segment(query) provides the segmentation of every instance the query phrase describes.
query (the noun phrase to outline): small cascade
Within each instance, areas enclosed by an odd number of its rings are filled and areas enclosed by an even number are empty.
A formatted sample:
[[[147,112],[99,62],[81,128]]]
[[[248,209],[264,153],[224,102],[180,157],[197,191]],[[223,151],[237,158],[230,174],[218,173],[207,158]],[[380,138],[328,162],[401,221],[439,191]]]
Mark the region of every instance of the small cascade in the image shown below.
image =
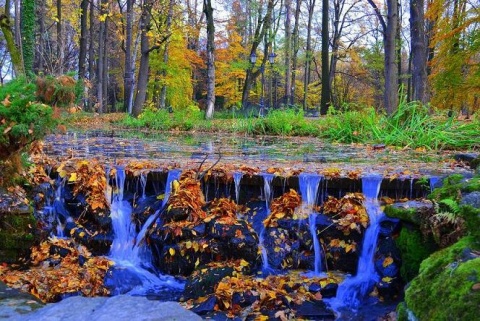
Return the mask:
[[[320,275],[322,268],[322,251],[319,240],[317,236],[316,225],[316,219],[318,214],[314,211],[317,201],[319,185],[323,178],[322,176],[314,174],[302,173],[299,176],[299,187],[302,198],[302,204],[301,206],[303,214],[307,214],[309,227],[313,242],[314,250],[314,276]]]
[[[111,205],[111,214],[113,231],[115,236],[111,246],[110,257],[116,263],[116,268],[128,270],[141,280],[142,287],[133,289],[131,293],[139,294],[143,294],[167,287],[168,288],[182,289],[183,285],[170,276],[157,276],[144,268],[152,268],[150,253],[142,246],[140,241],[144,236],[148,228],[156,217],[156,215],[151,215],[138,235],[136,234],[135,225],[132,221],[132,207],[128,201],[124,200],[124,190],[126,174],[124,168],[117,166],[115,175],[116,188]],[[168,199],[167,190],[166,192],[166,199]],[[164,198],[164,205],[166,201]]]
[[[260,174],[262,175],[264,182],[264,194],[266,210],[266,214],[265,218],[270,215],[270,204],[272,199],[272,195],[271,186],[274,176],[273,174],[265,173]],[[268,260],[268,254],[266,249],[264,246],[264,239],[265,227],[263,224],[263,218],[261,221],[261,226],[260,231],[256,231],[259,236],[259,246],[261,250],[262,260],[262,271],[266,272],[270,271],[270,268]]]
[[[162,208],[165,207],[169,199],[172,189],[172,185],[173,181],[178,180],[179,180],[182,172],[180,169],[173,169],[168,172],[167,179],[165,187],[165,191],[163,200],[162,204]]]
[[[140,176],[140,183],[142,190],[141,200],[146,198],[146,191],[147,177],[147,173],[143,172],[142,172]]]
[[[433,192],[436,187],[437,183],[441,180],[440,179],[438,176],[430,176],[429,178],[429,182],[430,192]]]
[[[64,237],[64,227],[67,220],[71,220],[70,216],[64,204],[64,200],[62,195],[62,191],[65,185],[66,179],[58,179],[57,182],[57,187],[55,191],[55,197],[52,203],[48,197],[46,199],[46,204],[43,210],[47,219],[51,225],[51,227],[55,226],[55,232],[51,232],[54,236],[62,238]]]
[[[233,176],[235,187],[235,196],[236,204],[240,203],[239,202],[240,190],[240,183],[243,176],[243,173],[241,172],[235,172],[234,171]]]
[[[345,307],[346,306],[355,309],[359,307],[362,300],[368,293],[374,283],[378,282],[378,276],[375,270],[374,259],[378,236],[380,229],[380,223],[383,213],[380,208],[377,198],[379,194],[381,184],[383,177],[380,175],[370,175],[362,178],[362,191],[365,197],[365,205],[370,220],[368,228],[365,231],[362,248],[358,264],[357,274],[353,277],[347,278],[344,282],[339,285],[336,298],[330,302],[333,308]]]

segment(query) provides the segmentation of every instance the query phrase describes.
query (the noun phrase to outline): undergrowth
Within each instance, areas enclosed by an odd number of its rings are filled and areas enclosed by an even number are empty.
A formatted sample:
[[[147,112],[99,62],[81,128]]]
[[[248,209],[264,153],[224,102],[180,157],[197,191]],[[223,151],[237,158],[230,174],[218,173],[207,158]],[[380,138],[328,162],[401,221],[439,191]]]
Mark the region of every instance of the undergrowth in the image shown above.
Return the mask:
[[[245,115],[240,113],[222,112],[215,114],[213,120],[205,120],[203,112],[194,107],[170,112],[166,110],[158,110],[150,106],[146,107],[143,113],[137,118],[125,117],[117,124],[130,128],[147,128],[168,131],[172,130],[240,133],[250,135],[309,136],[318,137],[329,141],[348,144],[353,143],[382,144],[401,147],[439,150],[444,149],[480,149],[480,121],[474,118],[469,121],[460,121],[454,118],[448,118],[432,112],[426,107],[415,103],[401,102],[396,112],[390,116],[379,113],[372,108],[356,109],[345,108],[340,111],[331,109],[327,115],[317,118],[310,118],[304,117],[303,111],[291,109],[272,110],[264,117],[260,117],[256,114]]]

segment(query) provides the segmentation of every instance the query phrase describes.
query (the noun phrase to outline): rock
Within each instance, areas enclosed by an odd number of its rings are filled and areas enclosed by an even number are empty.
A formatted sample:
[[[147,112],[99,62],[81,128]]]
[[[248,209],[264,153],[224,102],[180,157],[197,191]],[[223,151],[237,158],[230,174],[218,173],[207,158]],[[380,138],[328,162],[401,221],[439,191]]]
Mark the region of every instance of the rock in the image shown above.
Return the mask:
[[[475,153],[460,153],[453,156],[456,161],[461,161],[470,164],[473,160],[478,159],[479,155]]]
[[[224,277],[233,275],[234,269],[230,267],[221,267],[217,268],[207,268],[198,270],[188,277],[184,292],[184,297],[186,300],[191,299],[196,299],[200,297],[204,297],[208,295],[213,293],[216,286]]]
[[[428,200],[417,201],[412,199],[411,201],[395,203],[385,207],[384,211],[387,216],[391,218],[397,218],[401,220],[419,225],[423,222],[422,221],[434,214],[434,210],[433,203]]]
[[[199,304],[194,306],[191,310],[193,312],[199,315],[205,315],[214,312],[215,305],[217,304],[217,300],[216,297],[212,295],[208,299],[203,302]]]
[[[111,320],[120,321],[128,321],[132,320],[145,321],[168,321],[173,320],[180,321],[184,320],[187,321],[202,320],[199,316],[192,312],[185,309],[175,302],[167,302],[151,301],[144,297],[139,297],[127,295],[120,295],[108,298],[104,297],[87,298],[83,297],[70,297],[58,303],[50,304],[32,313],[23,316],[19,316],[11,318],[12,321],[50,321],[54,320],[71,321]]]
[[[44,304],[40,302],[37,298],[30,294],[8,287],[4,283],[0,281],[0,319],[4,320],[5,319],[9,320],[22,314],[28,313],[42,307]]]
[[[136,287],[142,285],[142,281],[139,275],[130,269],[124,267],[118,266],[112,266],[107,272],[104,279],[104,283],[105,287],[109,290],[112,295],[116,295],[123,294],[127,293]]]
[[[480,209],[480,192],[478,191],[474,191],[463,196],[460,202],[460,205],[469,205],[475,208],[476,208]]]
[[[294,307],[294,310],[296,310],[296,316],[305,318],[309,320],[322,320],[324,321],[335,320],[335,316],[332,310],[326,306],[326,304],[322,301],[306,301],[301,304]]]

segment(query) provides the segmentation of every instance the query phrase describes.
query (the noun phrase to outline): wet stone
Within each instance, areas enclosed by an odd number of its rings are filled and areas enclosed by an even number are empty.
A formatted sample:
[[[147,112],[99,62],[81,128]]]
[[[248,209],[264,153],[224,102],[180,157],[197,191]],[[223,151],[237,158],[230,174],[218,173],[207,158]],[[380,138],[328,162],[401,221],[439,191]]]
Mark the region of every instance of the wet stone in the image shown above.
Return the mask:
[[[200,297],[204,297],[208,295],[213,293],[216,286],[224,277],[231,276],[233,275],[234,269],[230,267],[220,267],[218,268],[201,268],[197,270],[191,275],[187,278],[187,282],[185,286],[184,297],[186,300],[191,299],[196,299]]]
[[[296,316],[306,318],[309,320],[316,320],[331,321],[335,320],[335,316],[332,310],[327,307],[323,301],[304,301],[301,305],[297,305],[292,308],[296,311]]]
[[[479,191],[475,191],[464,195],[461,200],[460,203],[460,205],[468,205],[478,209],[479,207],[480,209],[480,193]]]
[[[140,276],[130,269],[118,266],[112,266],[107,272],[104,279],[104,284],[109,291],[112,295],[116,295],[123,294],[127,293],[136,287],[141,286],[142,282]]]

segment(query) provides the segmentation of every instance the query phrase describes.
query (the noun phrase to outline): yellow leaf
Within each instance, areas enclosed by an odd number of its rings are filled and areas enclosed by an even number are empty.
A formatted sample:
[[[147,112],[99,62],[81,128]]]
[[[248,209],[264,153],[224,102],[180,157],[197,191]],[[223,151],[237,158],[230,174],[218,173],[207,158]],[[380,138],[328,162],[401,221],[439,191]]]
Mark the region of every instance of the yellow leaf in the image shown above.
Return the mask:
[[[69,182],[76,182],[77,178],[77,173],[73,173],[70,175]]]
[[[386,267],[393,263],[393,258],[389,256],[385,258],[383,262],[383,267]]]
[[[84,233],[83,231],[79,233],[79,237],[83,238],[85,235],[85,231]]]
[[[170,248],[169,251],[170,255],[173,256],[175,255],[175,249],[174,248]]]
[[[192,246],[192,242],[191,241],[187,241],[185,244],[186,249],[190,249]]]
[[[386,283],[390,283],[393,279],[394,278],[388,277],[384,277],[383,276],[382,281]]]
[[[195,263],[195,269],[200,263],[199,258],[198,257]]]

